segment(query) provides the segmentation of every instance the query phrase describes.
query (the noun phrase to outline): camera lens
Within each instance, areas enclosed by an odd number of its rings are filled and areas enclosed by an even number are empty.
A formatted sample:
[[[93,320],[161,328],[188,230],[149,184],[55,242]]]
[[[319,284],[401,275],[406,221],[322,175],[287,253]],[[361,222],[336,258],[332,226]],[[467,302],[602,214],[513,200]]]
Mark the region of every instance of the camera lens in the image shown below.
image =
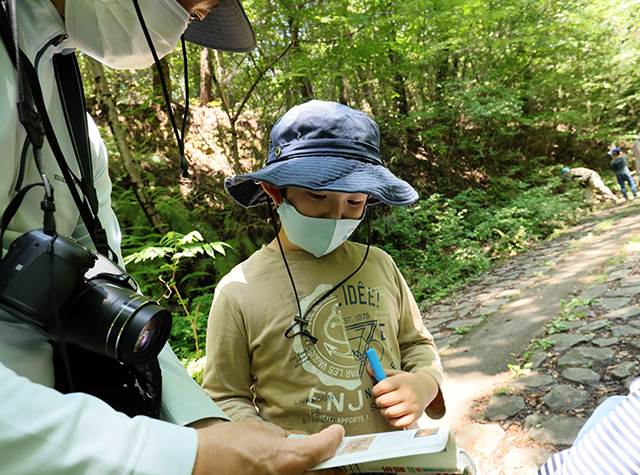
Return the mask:
[[[86,349],[116,359],[125,364],[144,364],[160,352],[169,335],[171,327],[171,314],[155,302],[142,296],[118,283],[101,277],[97,277],[81,284],[75,293],[76,297],[66,304],[62,317],[62,329],[64,340]]]
[[[134,354],[143,354],[146,349],[148,349],[154,340],[154,336],[157,335],[158,329],[158,320],[156,317],[152,317],[152,319],[147,322],[138,336],[138,337],[133,350]]]
[[[171,326],[171,316],[169,312],[161,307],[156,303],[132,291],[132,296],[126,303],[119,306],[117,322],[115,318],[109,333],[104,340],[107,348],[111,350],[111,355],[115,349],[118,361],[135,363],[146,362],[160,352],[169,335]]]

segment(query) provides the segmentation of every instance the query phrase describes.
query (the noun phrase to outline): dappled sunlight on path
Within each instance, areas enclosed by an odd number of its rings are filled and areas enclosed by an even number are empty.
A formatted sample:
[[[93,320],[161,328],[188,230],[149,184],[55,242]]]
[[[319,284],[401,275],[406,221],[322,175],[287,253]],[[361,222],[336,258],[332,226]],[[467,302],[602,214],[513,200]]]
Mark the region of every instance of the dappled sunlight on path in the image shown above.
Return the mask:
[[[527,415],[539,417],[551,414],[548,405],[540,401],[550,388],[574,387],[573,391],[584,391],[584,384],[561,380],[560,367],[547,375],[540,364],[534,373],[538,389],[525,394],[508,386],[516,373],[509,368],[521,368],[523,353],[530,348],[532,341],[546,338],[547,326],[562,316],[561,301],[568,303],[577,296],[600,290],[602,294],[618,287],[615,279],[607,286],[598,281],[616,273],[630,275],[637,269],[640,282],[640,257],[633,238],[640,234],[640,206],[622,205],[602,211],[555,239],[535,246],[530,250],[503,263],[474,281],[452,298],[432,306],[423,313],[425,323],[436,339],[445,371],[444,391],[448,413],[439,421],[421,418],[421,426],[450,425],[464,441],[467,430],[491,429],[497,425],[503,433],[493,453],[481,453],[469,446],[479,467],[490,471],[484,475],[517,474],[527,475],[540,460],[544,443],[551,452],[562,449],[575,436],[575,432],[586,419],[584,411],[578,408],[563,412],[551,412],[562,417],[547,424],[570,424],[568,435],[551,442],[532,436],[533,430],[524,420]],[[561,349],[565,350],[572,346],[592,348],[591,337],[565,333],[553,335],[557,346],[546,353],[557,358]],[[602,313],[629,303],[636,294],[628,292],[630,299],[610,299],[589,314],[597,325],[597,312]],[[526,472],[513,471],[511,465],[519,463],[507,453],[517,449],[533,458]],[[613,388],[625,389],[618,383],[594,388],[589,400],[592,407],[600,396]],[[600,226],[598,221],[605,218],[616,220],[612,225]],[[630,330],[619,329],[619,335],[633,334],[633,326]],[[519,442],[505,447],[508,437]],[[591,331],[607,331],[603,324]],[[514,406],[505,410],[497,403]],[[621,345],[627,345],[628,340],[620,340]],[[585,322],[572,323],[573,328]],[[623,355],[630,353],[624,346]]]

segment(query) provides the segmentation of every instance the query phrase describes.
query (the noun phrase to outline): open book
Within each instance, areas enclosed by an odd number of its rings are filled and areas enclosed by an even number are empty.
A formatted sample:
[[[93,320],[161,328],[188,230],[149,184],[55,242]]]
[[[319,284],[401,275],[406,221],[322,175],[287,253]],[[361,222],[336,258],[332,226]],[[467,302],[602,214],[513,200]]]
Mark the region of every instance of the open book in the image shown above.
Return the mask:
[[[453,431],[448,426],[439,428],[406,430],[345,437],[339,447],[334,457],[316,466],[312,470],[327,468],[342,467],[349,473],[426,473],[442,475],[457,474],[476,475],[475,463],[464,449],[457,447]],[[289,437],[306,437],[293,434]]]

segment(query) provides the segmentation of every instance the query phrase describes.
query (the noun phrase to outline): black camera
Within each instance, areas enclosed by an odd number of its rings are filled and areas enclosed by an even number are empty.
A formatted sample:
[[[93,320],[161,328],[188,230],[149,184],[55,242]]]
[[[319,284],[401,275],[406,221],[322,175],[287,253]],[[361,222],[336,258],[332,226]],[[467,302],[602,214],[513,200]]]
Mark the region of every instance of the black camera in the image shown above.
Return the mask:
[[[7,254],[0,262],[0,307],[56,341],[62,341],[117,360],[126,364],[144,364],[158,355],[168,338],[171,327],[171,314],[153,301],[137,293],[137,283],[118,266],[107,258],[83,246],[73,239],[55,234],[49,235],[42,230],[35,230],[19,236],[11,245]]]

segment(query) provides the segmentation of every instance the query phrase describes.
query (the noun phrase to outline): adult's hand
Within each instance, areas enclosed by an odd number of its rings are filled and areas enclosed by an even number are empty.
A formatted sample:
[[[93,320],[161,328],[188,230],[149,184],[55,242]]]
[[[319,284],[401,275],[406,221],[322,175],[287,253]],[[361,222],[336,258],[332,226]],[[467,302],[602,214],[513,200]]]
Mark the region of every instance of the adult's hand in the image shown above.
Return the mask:
[[[318,433],[303,439],[285,439],[285,431],[279,434],[255,421],[246,422],[227,422],[197,429],[199,442],[193,475],[300,475],[306,473],[308,469],[333,456],[344,435],[344,427],[337,425],[333,425]],[[335,475],[343,472],[329,469],[313,472],[314,475]]]

